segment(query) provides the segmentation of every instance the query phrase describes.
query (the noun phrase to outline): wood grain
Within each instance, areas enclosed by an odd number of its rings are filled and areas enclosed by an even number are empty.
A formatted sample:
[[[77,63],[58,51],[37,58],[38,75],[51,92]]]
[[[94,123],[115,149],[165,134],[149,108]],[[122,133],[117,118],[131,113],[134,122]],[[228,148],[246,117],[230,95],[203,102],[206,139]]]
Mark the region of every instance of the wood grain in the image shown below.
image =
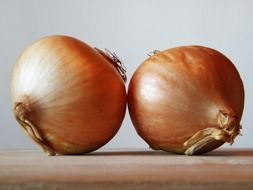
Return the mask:
[[[41,152],[32,150],[0,150],[0,190],[41,189],[55,190],[62,189],[90,189],[110,189],[139,189],[152,190],[156,189],[195,190],[201,189],[210,190],[236,189],[249,190],[253,190],[253,150],[224,149],[215,151],[201,156],[189,156],[170,154],[161,151],[143,150],[115,150],[95,152],[91,154],[76,156],[47,156]]]

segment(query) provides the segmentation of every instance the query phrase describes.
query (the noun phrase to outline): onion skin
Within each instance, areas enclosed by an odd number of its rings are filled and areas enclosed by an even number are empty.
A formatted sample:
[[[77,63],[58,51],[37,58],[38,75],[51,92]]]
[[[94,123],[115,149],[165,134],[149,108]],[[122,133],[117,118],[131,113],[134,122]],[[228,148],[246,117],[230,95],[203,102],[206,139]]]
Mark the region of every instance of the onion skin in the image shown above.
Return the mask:
[[[17,62],[14,68],[11,87],[13,111],[17,120],[24,129],[26,133],[50,155],[61,154],[80,154],[90,152],[99,148],[105,144],[116,134],[120,127],[124,117],[126,108],[126,93],[124,81],[125,74],[120,73],[113,60],[106,54],[101,54],[101,52],[76,39],[66,36],[51,36],[39,40],[27,48],[23,53]]]
[[[225,142],[233,143],[234,138],[240,133],[240,122],[242,115],[244,104],[244,89],[242,81],[237,70],[230,60],[216,50],[200,46],[183,46],[156,53],[143,62],[143,64],[136,71],[132,77],[129,85],[128,94],[128,106],[131,119],[136,130],[141,137],[149,144],[151,148],[187,155],[198,154],[208,152],[220,146]]]

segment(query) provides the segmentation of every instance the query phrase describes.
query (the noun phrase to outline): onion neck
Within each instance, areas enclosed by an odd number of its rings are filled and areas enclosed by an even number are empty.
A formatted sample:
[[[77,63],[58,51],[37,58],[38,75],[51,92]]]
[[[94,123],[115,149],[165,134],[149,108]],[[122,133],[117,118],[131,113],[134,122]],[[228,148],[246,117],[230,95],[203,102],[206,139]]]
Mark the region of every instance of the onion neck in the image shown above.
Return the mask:
[[[227,113],[223,111],[219,111],[217,115],[217,127],[213,128],[208,128],[201,130],[197,132],[183,144],[185,149],[186,149],[184,153],[187,155],[191,155],[196,154],[200,152],[204,152],[205,151],[205,147],[212,147],[212,143],[217,145],[217,141],[223,142],[221,143],[227,142],[231,144],[234,142],[235,137],[239,134],[240,134],[240,130],[241,126],[240,126],[238,117],[235,116],[229,113]]]
[[[158,50],[154,50],[152,51],[148,54],[146,54],[150,57],[151,57],[161,52]]]
[[[107,60],[116,68],[123,80],[125,82],[127,81],[126,70],[124,67],[123,63],[120,60],[116,54],[112,52],[107,49],[104,50],[106,51],[103,51],[97,48],[94,49]]]
[[[38,144],[43,148],[44,152],[45,152],[50,155],[55,155],[56,153],[50,146],[48,142],[45,141],[42,134],[38,128],[29,120],[29,114],[30,112],[29,107],[27,103],[25,103],[26,101],[22,102],[16,102],[14,105],[14,109],[13,109],[16,119],[23,128],[28,135]]]

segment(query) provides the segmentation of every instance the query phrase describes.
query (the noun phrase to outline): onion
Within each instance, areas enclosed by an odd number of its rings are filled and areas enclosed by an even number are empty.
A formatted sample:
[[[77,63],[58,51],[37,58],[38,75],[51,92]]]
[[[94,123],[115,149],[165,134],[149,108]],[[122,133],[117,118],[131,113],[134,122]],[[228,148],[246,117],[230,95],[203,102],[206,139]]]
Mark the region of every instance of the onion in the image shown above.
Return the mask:
[[[244,103],[244,90],[242,81],[237,70],[230,60],[216,50],[205,47],[197,46],[185,46],[167,50],[161,52],[157,51],[145,61],[136,71],[130,81],[128,92],[128,105],[131,119],[139,135],[154,149],[158,149],[170,152],[190,155],[204,153],[212,150],[222,145],[224,142],[233,143],[234,139],[240,132],[240,122],[242,115]]]
[[[98,49],[93,49],[86,44],[76,39],[66,36],[51,36],[39,40],[27,48],[23,53],[15,66],[12,79],[12,101],[13,111],[17,120],[31,138],[42,147],[45,151],[51,155],[60,154],[77,154],[86,153],[98,149],[109,141],[116,133],[119,129],[125,114],[126,106],[126,93],[124,81],[126,78],[125,71],[115,54],[105,53]]]

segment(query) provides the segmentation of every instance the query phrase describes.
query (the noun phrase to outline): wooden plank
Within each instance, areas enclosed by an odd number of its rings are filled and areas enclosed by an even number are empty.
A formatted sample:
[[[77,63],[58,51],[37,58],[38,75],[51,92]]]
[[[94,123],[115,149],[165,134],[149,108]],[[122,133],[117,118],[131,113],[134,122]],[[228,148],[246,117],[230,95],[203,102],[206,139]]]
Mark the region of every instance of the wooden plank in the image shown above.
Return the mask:
[[[236,189],[249,190],[253,190],[253,150],[223,149],[225,150],[218,150],[202,156],[189,156],[170,154],[161,151],[143,150],[116,150],[95,152],[91,154],[76,156],[47,156],[41,152],[37,151],[19,150],[0,150],[0,190],[39,189],[46,189],[50,190],[63,189],[125,189],[139,189],[152,190],[156,189],[195,190],[201,189],[210,190]]]

